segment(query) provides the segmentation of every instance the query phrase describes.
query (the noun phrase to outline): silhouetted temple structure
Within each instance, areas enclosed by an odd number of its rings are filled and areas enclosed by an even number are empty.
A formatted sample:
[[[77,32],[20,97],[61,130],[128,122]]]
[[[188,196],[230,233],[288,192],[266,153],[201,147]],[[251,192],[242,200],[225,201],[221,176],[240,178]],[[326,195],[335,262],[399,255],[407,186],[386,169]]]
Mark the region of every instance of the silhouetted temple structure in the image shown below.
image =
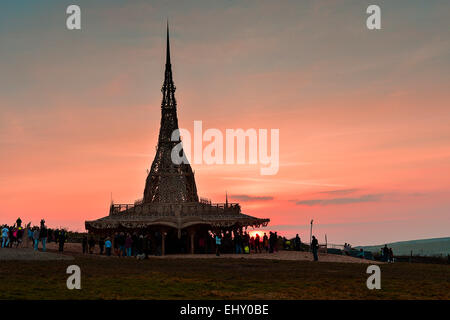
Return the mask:
[[[159,234],[162,240],[162,254],[166,253],[166,238],[169,237],[184,246],[189,247],[189,251],[193,253],[198,239],[207,235],[211,232],[242,232],[242,228],[266,226],[270,219],[262,219],[243,214],[239,203],[228,203],[228,199],[223,204],[213,204],[208,200],[198,198],[194,174],[188,162],[176,164],[172,161],[171,154],[173,147],[180,143],[180,137],[175,142],[171,140],[172,133],[178,128],[177,108],[170,56],[169,31],[167,27],[167,40],[165,76],[162,88],[161,119],[160,129],[156,154],[146,181],[143,198],[132,204],[111,204],[109,215],[100,219],[85,222],[86,229],[91,233],[111,236],[118,231]],[[185,155],[181,149],[180,155]]]

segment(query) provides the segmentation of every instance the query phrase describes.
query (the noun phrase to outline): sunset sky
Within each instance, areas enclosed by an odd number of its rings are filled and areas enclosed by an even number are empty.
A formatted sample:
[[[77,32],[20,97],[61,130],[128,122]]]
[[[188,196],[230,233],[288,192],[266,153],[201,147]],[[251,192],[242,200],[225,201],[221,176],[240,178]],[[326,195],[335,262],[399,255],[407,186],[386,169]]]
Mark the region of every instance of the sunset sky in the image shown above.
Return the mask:
[[[283,235],[309,239],[309,222],[314,218],[314,233],[322,243],[326,233],[329,243],[375,244],[401,240],[450,236],[450,1],[271,1],[260,0],[146,1],[109,0],[105,1],[45,1],[2,0],[0,6],[0,223],[13,224],[19,215],[25,223],[37,224],[43,217],[49,226],[84,231],[84,221],[107,216],[111,197],[117,203],[131,203],[142,196],[147,170],[153,160],[160,122],[161,88],[164,75],[166,18],[170,22],[172,62],[180,127],[192,130],[194,120],[202,120],[204,129],[280,129],[280,171],[274,176],[260,176],[260,165],[193,165],[199,195],[223,203],[227,190],[230,201],[240,202],[244,213],[272,220],[266,230],[274,230]],[[370,3],[381,6],[382,30],[371,31],[366,28],[366,8]],[[66,27],[66,7],[77,3],[81,8],[81,30],[68,31]]]

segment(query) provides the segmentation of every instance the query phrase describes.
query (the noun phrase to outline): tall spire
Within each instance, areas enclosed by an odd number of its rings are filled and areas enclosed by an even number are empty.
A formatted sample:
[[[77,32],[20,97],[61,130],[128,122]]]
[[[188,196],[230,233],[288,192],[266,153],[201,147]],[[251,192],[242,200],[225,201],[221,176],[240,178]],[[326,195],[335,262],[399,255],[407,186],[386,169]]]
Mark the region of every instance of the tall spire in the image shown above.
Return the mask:
[[[167,21],[167,36],[166,53],[166,66],[171,64],[170,59],[170,50],[169,33],[169,28],[168,19]]]
[[[164,79],[162,88],[161,117],[161,122],[158,142],[157,151],[150,170],[147,177],[143,203],[156,202],[176,203],[183,202],[198,202],[198,198],[194,174],[190,165],[187,161],[180,164],[172,162],[172,151],[180,142],[180,138],[173,140],[172,137],[173,133],[178,129],[177,104],[175,97],[175,92],[176,88],[173,81],[172,71],[170,57],[169,26],[167,20],[167,34],[166,61]],[[180,149],[180,155],[184,155],[183,149]]]
[[[176,88],[173,82],[170,55],[169,25],[167,20],[167,31],[166,58],[165,73],[164,82],[162,88],[163,97],[161,106],[164,110],[164,108],[169,108],[176,109],[176,102],[174,93],[175,93]],[[179,127],[175,128],[176,129]]]

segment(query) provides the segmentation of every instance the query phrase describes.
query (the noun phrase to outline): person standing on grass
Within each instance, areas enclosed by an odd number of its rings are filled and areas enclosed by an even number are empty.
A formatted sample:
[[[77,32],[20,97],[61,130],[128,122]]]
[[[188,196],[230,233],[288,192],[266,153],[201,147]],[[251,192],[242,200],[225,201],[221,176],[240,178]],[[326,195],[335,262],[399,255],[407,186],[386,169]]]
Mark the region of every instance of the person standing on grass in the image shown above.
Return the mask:
[[[312,236],[312,238],[311,247],[314,259],[314,261],[318,261],[318,250],[319,246],[318,241],[315,236]]]
[[[2,235],[2,248],[7,247],[9,243],[9,227],[8,229],[6,225],[4,225],[1,231]]]
[[[386,243],[383,249],[383,259],[385,262],[389,262],[389,250],[387,246],[387,245]]]
[[[95,242],[96,242],[93,236],[91,234],[91,236],[88,241],[88,244],[89,254],[93,254],[94,252],[95,246]]]
[[[102,236],[99,241],[100,255],[103,255],[105,244],[105,240]]]
[[[263,238],[263,247],[267,254],[269,247],[269,243],[268,238],[266,233],[264,233]]]
[[[129,257],[130,257],[132,253],[132,249],[133,241],[131,236],[128,232],[127,235],[125,242],[126,255]]]
[[[14,243],[17,248],[18,243],[17,238],[18,229],[16,227],[12,228],[12,229],[10,233],[10,235],[12,234],[10,242],[11,243],[11,247],[12,247]]]
[[[216,256],[220,256],[220,252],[221,240],[222,240],[220,235],[218,232],[215,237],[216,247]]]
[[[34,246],[34,250],[36,251],[38,250],[39,238],[39,233],[40,235],[39,228],[37,227],[34,228],[33,236]]]
[[[112,245],[111,241],[109,237],[107,237],[104,244],[106,251],[106,256],[111,256],[111,251]]]
[[[390,262],[394,262],[394,256],[392,248],[389,248],[389,260]]]
[[[261,249],[260,238],[259,234],[257,233],[255,237],[255,252],[256,254],[259,250],[259,253],[261,253]]]
[[[244,232],[244,239],[243,244],[244,248],[246,246],[250,247],[250,237],[248,233],[246,232]]]
[[[125,248],[125,236],[123,232],[121,232],[118,236],[119,255],[119,257],[124,257],[126,255]]]
[[[34,246],[33,235],[33,230],[29,224],[27,227],[27,231],[28,241],[33,243],[33,247]],[[28,248],[28,244],[27,242],[27,246]]]
[[[20,226],[19,228],[18,226],[17,235],[17,246],[21,245],[22,244],[22,240],[24,231],[22,226]]]
[[[59,246],[59,252],[63,252],[64,248],[64,244],[66,240],[66,234],[65,230],[60,230],[58,234],[58,238],[57,239]]]
[[[278,236],[277,232],[274,232],[274,252],[278,252]]]
[[[253,236],[252,235],[249,241],[249,246],[250,250],[250,254],[252,250],[253,252],[255,248],[254,249],[255,245],[255,240]]]
[[[84,235],[82,241],[82,250],[83,254],[86,254],[87,252],[88,240],[86,235]]]
[[[42,251],[45,252],[46,250],[46,244],[48,235],[48,231],[46,226],[42,222],[41,227],[40,233],[40,237],[42,244]]]
[[[274,233],[270,231],[269,234],[269,253],[273,253],[274,251]]]
[[[295,249],[296,251],[300,251],[300,248],[301,242],[300,238],[298,234],[296,234],[295,241],[294,240],[295,245]]]

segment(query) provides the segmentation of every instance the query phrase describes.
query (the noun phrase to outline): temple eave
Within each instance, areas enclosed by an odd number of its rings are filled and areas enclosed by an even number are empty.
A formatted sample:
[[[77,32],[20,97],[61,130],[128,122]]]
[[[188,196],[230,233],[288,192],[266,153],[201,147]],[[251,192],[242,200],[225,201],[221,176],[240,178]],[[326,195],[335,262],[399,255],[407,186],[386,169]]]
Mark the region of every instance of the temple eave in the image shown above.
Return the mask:
[[[95,220],[89,221],[85,221],[85,225],[86,229],[93,232],[98,231],[124,228],[125,229],[140,229],[155,226],[164,226],[178,229],[182,229],[198,225],[208,225],[213,228],[234,227],[253,227],[255,228],[267,225],[270,221],[270,219],[266,219],[258,218],[243,214],[237,216],[233,215],[213,216],[208,217],[191,215],[189,216],[158,216],[160,215],[142,217],[130,216],[113,217],[109,216]]]

